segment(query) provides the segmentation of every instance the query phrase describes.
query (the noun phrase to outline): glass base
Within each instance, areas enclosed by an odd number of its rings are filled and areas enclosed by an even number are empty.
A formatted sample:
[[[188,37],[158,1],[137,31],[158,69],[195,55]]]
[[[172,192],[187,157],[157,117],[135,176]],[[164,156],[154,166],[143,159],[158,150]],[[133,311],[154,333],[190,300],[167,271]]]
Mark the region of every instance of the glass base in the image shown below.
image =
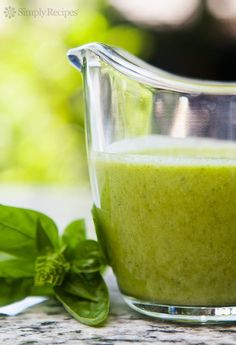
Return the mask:
[[[138,312],[148,316],[163,320],[186,323],[203,324],[214,324],[228,322],[236,322],[236,306],[216,307],[206,307],[184,306],[178,306],[166,305],[148,302],[136,299],[132,297],[122,294],[123,297],[128,306]]]

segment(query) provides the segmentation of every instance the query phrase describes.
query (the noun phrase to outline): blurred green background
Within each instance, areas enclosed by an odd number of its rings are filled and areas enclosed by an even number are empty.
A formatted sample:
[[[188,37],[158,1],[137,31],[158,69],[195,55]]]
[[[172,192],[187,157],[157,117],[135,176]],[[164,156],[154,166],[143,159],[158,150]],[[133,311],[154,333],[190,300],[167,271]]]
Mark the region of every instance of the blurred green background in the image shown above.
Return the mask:
[[[65,54],[69,48],[93,41],[97,41],[121,47],[153,64],[176,73],[195,77],[226,80],[236,80],[235,62],[236,52],[235,40],[236,34],[235,24],[236,12],[231,9],[227,11],[222,6],[225,1],[208,0],[208,2],[197,0],[189,1],[133,1],[125,0],[107,1],[93,0],[65,1],[3,1],[1,5],[0,24],[0,183],[60,184],[64,185],[83,184],[88,182],[84,136],[84,117],[82,79],[79,73],[68,64]],[[19,7],[26,10],[48,8],[77,10],[77,15],[68,17],[56,16],[35,17],[31,14],[18,15]],[[13,18],[8,18],[4,12],[11,5],[16,11]]]

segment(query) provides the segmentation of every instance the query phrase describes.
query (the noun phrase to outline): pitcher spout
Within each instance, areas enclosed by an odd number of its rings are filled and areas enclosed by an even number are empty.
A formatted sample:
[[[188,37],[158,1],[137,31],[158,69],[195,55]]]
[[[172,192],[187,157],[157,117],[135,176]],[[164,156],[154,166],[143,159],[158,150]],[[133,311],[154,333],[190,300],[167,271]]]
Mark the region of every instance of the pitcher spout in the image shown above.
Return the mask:
[[[67,53],[69,54],[67,55],[69,60],[71,64],[77,68],[77,69],[81,71],[82,67],[82,65],[81,56],[77,56],[77,55],[72,49],[71,53]]]
[[[89,43],[76,48],[73,48],[68,51],[67,56],[71,64],[80,71],[82,71],[84,66],[87,64],[91,65],[91,62],[95,57],[98,63],[99,56],[100,57],[108,55],[107,50],[108,47],[104,45],[97,43]]]

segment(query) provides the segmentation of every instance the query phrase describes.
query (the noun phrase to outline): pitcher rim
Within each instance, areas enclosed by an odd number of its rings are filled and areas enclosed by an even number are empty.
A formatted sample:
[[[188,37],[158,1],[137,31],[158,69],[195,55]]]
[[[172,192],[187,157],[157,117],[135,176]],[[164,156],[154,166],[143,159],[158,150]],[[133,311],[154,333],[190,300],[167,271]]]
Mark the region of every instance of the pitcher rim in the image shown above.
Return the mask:
[[[67,55],[71,63],[81,70],[83,67],[83,60],[87,51],[90,51],[109,64],[121,73],[130,78],[154,88],[178,92],[200,94],[204,93],[208,94],[229,95],[236,95],[236,82],[228,82],[205,80],[184,77],[164,71],[147,63],[123,49],[101,43],[93,42],[95,43],[89,43],[69,50]],[[78,60],[77,63],[71,58],[76,56]]]

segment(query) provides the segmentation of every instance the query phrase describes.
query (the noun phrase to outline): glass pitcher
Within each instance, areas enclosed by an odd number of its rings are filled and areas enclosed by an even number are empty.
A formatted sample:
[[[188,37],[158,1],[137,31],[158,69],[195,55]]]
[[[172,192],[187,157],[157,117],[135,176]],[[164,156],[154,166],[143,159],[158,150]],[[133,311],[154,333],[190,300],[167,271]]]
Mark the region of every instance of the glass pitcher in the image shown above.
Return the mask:
[[[236,84],[194,80],[179,77],[150,66],[139,59],[120,49],[96,43],[69,50],[68,59],[83,74],[86,106],[86,127],[87,149],[97,235],[106,257],[114,272],[121,292],[128,305],[143,314],[164,319],[187,322],[207,322],[236,321],[236,135]]]

